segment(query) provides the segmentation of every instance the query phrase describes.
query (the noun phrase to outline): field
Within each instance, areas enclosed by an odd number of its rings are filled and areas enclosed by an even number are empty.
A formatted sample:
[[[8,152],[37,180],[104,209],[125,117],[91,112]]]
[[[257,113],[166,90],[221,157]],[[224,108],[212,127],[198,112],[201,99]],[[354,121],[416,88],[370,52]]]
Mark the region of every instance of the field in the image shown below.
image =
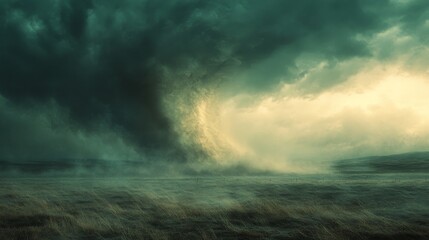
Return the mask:
[[[218,177],[166,179],[131,178],[0,178],[0,239],[184,239],[429,239],[429,179],[427,174],[410,174],[396,175],[380,174],[376,175],[302,175],[267,177]]]

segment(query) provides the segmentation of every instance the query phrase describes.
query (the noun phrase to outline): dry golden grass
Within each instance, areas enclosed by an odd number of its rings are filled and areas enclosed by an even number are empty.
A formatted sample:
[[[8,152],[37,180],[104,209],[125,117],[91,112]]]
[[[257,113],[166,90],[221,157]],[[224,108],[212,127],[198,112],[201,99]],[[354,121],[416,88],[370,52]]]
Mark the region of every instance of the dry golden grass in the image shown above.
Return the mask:
[[[273,198],[250,198],[227,205],[200,206],[190,201],[180,201],[169,196],[143,191],[139,192],[134,189],[111,189],[103,187],[88,189],[83,186],[62,189],[57,187],[42,187],[30,189],[11,184],[0,186],[0,239],[10,240],[37,239],[178,239],[336,239],[429,239],[429,226],[424,223],[417,223],[406,220],[390,219],[361,206],[350,207],[313,200],[294,202]]]

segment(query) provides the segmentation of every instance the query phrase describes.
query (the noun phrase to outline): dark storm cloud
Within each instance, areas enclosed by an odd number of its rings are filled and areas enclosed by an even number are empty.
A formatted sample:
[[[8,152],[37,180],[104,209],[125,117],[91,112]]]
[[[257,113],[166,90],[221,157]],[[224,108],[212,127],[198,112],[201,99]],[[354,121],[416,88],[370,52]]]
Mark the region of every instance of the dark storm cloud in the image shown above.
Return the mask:
[[[404,31],[409,34],[416,37],[424,43],[428,44],[429,38],[428,39],[429,33],[428,23],[429,15],[429,2],[425,1],[418,0],[414,0],[398,6],[396,10],[398,12],[397,17],[400,18],[400,22]]]
[[[123,141],[118,134],[101,124],[96,132],[87,133],[70,121],[67,112],[62,111],[58,105],[52,102],[42,105],[33,105],[31,109],[14,104],[0,97],[0,130],[1,134],[0,141],[0,160],[22,160],[71,158],[75,159],[84,158],[95,158],[102,157],[106,160],[113,160],[117,158],[125,158],[134,159],[135,155],[132,148],[128,147],[128,143]]]
[[[163,117],[158,105],[158,76],[149,62],[153,55],[154,43],[148,30],[143,30],[136,35],[128,37],[113,31],[97,39],[91,39],[89,21],[93,4],[88,1],[50,1],[46,6],[35,2],[13,2],[3,15],[2,34],[5,38],[2,45],[1,72],[1,94],[12,101],[24,104],[54,100],[61,106],[70,111],[72,117],[78,124],[90,129],[100,121],[106,121],[121,128],[142,145],[157,147],[169,141],[167,120]],[[105,22],[106,32],[110,22]]]
[[[0,5],[0,94],[15,106],[26,109],[52,102],[67,113],[67,123],[80,131],[98,134],[101,125],[106,126],[134,144],[141,151],[174,149],[176,158],[180,158],[180,146],[176,142],[176,135],[162,105],[163,91],[176,81],[186,81],[186,78],[166,78],[163,73],[166,69],[173,73],[195,66],[196,76],[206,76],[200,82],[213,82],[212,76],[227,71],[250,73],[247,78],[234,80],[231,85],[245,90],[262,91],[278,85],[286,76],[294,74],[294,61],[302,53],[314,53],[333,63],[349,58],[372,55],[366,45],[366,39],[389,26],[394,6],[387,1],[330,0],[326,1],[200,1],[196,0],[178,1],[95,1],[78,0],[61,1],[57,0],[35,1],[4,0]],[[2,120],[0,129],[8,129],[8,134],[1,133],[0,140],[11,155],[18,150],[19,141],[32,141],[18,132],[15,136],[11,132],[22,128],[12,121]],[[43,133],[31,128],[38,128],[28,123],[28,132],[43,138]],[[415,20],[405,15],[404,24],[412,25]],[[424,1],[412,1],[416,6],[425,5]],[[42,141],[48,149],[50,141]],[[405,7],[397,7],[396,11],[402,11]],[[31,157],[31,149],[25,149]],[[6,114],[4,109],[0,109],[2,115]],[[67,148],[71,151],[78,151],[73,148]],[[52,151],[52,156],[59,155]]]

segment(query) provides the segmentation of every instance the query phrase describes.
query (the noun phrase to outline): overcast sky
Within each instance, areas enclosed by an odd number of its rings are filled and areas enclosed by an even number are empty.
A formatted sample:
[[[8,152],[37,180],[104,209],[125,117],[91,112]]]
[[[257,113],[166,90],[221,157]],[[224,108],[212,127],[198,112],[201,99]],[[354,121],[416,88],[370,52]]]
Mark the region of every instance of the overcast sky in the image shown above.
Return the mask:
[[[104,161],[132,160],[165,165],[174,164],[199,171],[241,165],[254,169],[287,172],[311,172],[325,170],[331,162],[339,159],[429,150],[429,47],[429,0],[365,0],[287,1],[226,0],[214,1],[192,0],[169,1],[147,0],[3,0],[0,4],[0,160],[11,162],[40,161],[56,159],[100,159]]]

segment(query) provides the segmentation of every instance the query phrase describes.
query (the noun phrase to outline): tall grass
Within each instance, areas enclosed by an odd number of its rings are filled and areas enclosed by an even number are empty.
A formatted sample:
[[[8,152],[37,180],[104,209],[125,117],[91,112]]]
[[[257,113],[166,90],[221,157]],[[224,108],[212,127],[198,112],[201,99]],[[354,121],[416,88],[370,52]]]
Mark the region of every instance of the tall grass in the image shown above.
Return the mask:
[[[287,201],[274,195],[238,199],[230,204],[201,205],[171,196],[166,193],[148,192],[143,189],[109,187],[105,185],[88,187],[77,184],[72,187],[61,188],[61,184],[42,185],[8,184],[0,184],[0,239],[153,239],[327,239],[429,239],[429,225],[424,221],[411,218],[397,219],[391,218],[363,205],[357,204],[341,204],[309,198],[304,201]]]

